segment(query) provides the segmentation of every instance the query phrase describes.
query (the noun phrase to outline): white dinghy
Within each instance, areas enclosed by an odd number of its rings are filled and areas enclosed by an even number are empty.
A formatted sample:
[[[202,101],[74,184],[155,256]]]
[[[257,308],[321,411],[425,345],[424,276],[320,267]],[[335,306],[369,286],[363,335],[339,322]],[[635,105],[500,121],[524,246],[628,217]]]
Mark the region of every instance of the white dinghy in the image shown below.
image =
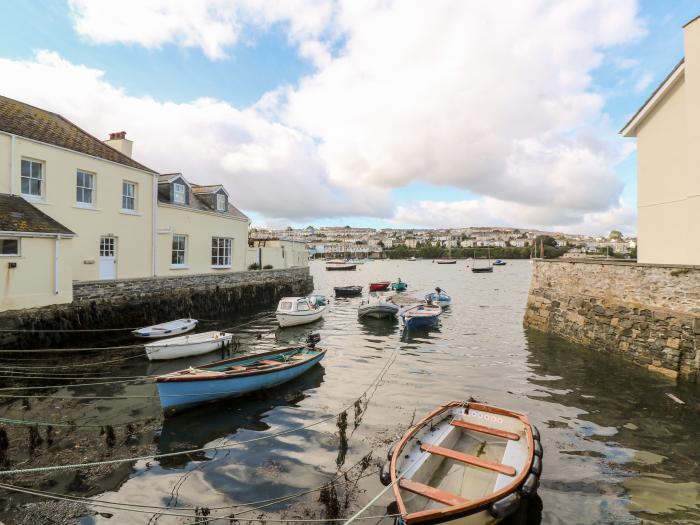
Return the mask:
[[[393,318],[397,316],[400,309],[397,305],[376,293],[370,293],[367,299],[362,302],[358,308],[358,317],[363,318],[367,317],[376,319],[385,318]]]
[[[276,317],[281,327],[288,327],[301,325],[310,323],[319,319],[323,316],[326,307],[307,297],[285,297],[280,300],[276,313]]]
[[[180,319],[164,323],[141,328],[132,331],[132,334],[141,338],[157,338],[170,337],[183,334],[191,331],[195,329],[199,320],[187,318],[188,319]]]
[[[146,344],[145,349],[149,360],[161,360],[174,359],[204,354],[224,347],[230,344],[234,335],[226,332],[213,331],[201,333],[183,336],[161,341]]]

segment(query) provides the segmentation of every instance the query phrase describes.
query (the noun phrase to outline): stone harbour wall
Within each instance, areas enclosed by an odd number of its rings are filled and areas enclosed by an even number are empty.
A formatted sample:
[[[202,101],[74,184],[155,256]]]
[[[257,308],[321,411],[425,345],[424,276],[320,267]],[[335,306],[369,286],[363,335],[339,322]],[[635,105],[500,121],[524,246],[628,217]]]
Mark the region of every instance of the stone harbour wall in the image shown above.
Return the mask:
[[[525,326],[554,334],[596,350],[616,353],[633,362],[674,379],[679,378],[695,382],[700,378],[700,266],[653,265],[603,260],[564,259],[534,260],[532,279],[524,321]]]
[[[104,338],[104,333],[60,333],[61,330],[93,330],[142,326],[184,317],[214,320],[231,320],[275,305],[281,297],[307,294],[313,290],[313,281],[308,267],[298,268],[164,277],[74,282],[74,303],[0,313],[0,330],[49,330],[35,333],[0,331],[0,348],[45,348],[49,346],[85,344],[86,340]],[[109,332],[115,343],[132,337],[127,333]]]

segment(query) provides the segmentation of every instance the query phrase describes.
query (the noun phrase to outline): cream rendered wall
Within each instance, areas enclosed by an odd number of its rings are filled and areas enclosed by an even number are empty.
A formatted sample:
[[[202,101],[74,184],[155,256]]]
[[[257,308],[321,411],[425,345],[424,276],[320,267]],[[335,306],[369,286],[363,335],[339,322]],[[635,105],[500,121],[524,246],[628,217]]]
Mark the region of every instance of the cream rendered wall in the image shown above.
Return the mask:
[[[20,241],[20,255],[16,257],[12,256],[0,256],[0,311],[39,307],[48,305],[68,303],[72,302],[71,244],[75,239],[61,239],[59,251],[59,294],[54,294],[54,283],[55,238],[43,237],[22,237]],[[9,262],[17,262],[17,268],[9,268]]]
[[[308,253],[304,243],[287,241],[267,241],[265,246],[255,247],[249,247],[247,251],[246,267],[254,263],[258,263],[262,258],[262,265],[272,265],[274,269],[284,269],[294,267],[304,267],[308,266]]]
[[[240,271],[246,269],[246,252],[248,245],[248,221],[217,213],[200,211],[159,203],[158,207],[157,250],[157,274],[161,276],[170,275],[213,273]],[[215,269],[211,267],[211,247],[212,237],[221,237],[232,238],[232,267],[228,269]],[[172,234],[188,235],[186,262],[186,268],[171,268]]]
[[[152,275],[151,254],[153,195],[153,174],[74,152],[16,137],[14,186],[15,194],[20,194],[21,158],[29,158],[44,162],[45,189],[42,201],[31,200],[32,204],[77,234],[72,241],[73,267],[73,279],[78,280],[93,280],[99,278],[99,245],[101,236],[110,235],[117,238],[116,263],[117,278],[146,277]],[[96,194],[94,209],[81,208],[76,205],[76,173],[78,169],[94,173]],[[10,137],[0,133],[0,191],[9,192],[10,162]],[[122,180],[137,183],[137,214],[121,212]],[[95,261],[88,265],[83,261]]]

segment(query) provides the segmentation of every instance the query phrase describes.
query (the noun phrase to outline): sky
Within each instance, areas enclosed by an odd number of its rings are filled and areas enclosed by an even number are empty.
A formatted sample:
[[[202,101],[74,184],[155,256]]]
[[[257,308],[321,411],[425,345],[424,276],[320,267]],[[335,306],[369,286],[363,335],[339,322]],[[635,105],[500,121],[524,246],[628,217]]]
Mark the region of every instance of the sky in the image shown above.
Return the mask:
[[[519,226],[575,233],[602,234],[617,228],[627,235],[636,234],[636,164],[634,139],[620,138],[618,131],[683,55],[682,25],[700,13],[700,0],[439,0],[122,0],[109,2],[90,0],[4,0],[0,28],[0,94],[60,113],[99,138],[123,129],[134,143],[134,158],[159,172],[182,172],[192,183],[225,184],[233,202],[259,226],[347,225],[373,227],[412,227]]]

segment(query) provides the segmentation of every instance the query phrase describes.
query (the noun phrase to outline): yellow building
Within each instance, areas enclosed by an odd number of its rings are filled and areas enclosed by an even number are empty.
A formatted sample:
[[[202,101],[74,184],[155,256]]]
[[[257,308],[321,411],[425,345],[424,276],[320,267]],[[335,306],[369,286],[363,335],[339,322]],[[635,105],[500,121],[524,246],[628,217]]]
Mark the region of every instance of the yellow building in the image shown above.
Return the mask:
[[[110,134],[109,140],[101,141],[57,114],[0,96],[0,196],[15,199],[19,196],[31,208],[49,217],[70,233],[53,248],[62,250],[59,293],[53,283],[34,277],[46,257],[53,261],[48,241],[21,241],[26,248],[21,254],[0,255],[0,261],[16,262],[13,258],[22,258],[3,283],[0,310],[70,302],[73,293],[64,286],[65,282],[240,271],[245,269],[249,219],[230,203],[228,194],[222,186],[199,186],[190,183],[180,174],[162,176],[131,158],[133,143],[121,132]],[[7,232],[6,238],[15,238],[19,232]],[[35,235],[28,238],[37,239],[47,236]]]
[[[700,16],[684,26],[685,56],[620,132],[624,137],[637,137],[638,189],[638,262],[644,263],[700,265],[700,236],[697,229],[700,224],[700,179],[698,175],[700,134]]]

